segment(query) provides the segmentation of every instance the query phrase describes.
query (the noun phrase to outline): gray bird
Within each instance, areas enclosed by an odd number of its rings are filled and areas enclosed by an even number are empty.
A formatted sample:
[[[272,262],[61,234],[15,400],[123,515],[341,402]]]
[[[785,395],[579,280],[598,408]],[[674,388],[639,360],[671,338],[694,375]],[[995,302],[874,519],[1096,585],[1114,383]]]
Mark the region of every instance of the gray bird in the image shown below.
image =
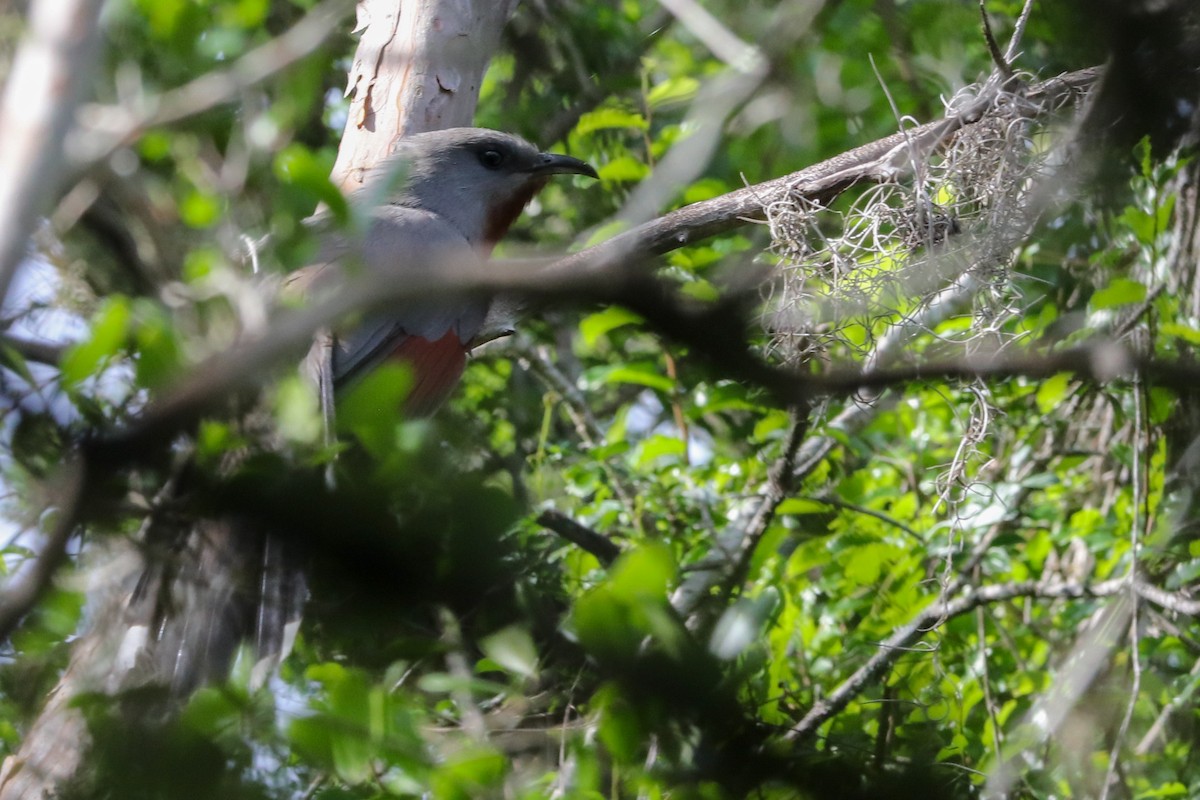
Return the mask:
[[[86,721],[71,699],[87,692],[116,692],[148,686],[166,687],[174,697],[184,696],[204,682],[224,680],[241,643],[250,643],[256,660],[252,681],[265,681],[291,647],[306,594],[303,573],[287,542],[242,517],[200,520],[156,520],[145,536],[146,565],[121,611],[96,613],[93,628],[75,642],[71,663],[20,748],[0,768],[0,799],[34,798],[71,780],[89,743]],[[528,202],[553,174],[597,175],[587,163],[567,156],[543,153],[519,137],[490,130],[463,128],[426,133],[400,140],[393,156],[373,173],[351,201],[371,208],[364,236],[356,239],[325,229],[318,261],[289,277],[285,291],[302,296],[335,289],[357,268],[402,278],[429,270],[479,268]],[[490,299],[472,294],[401,304],[352,325],[319,335],[304,368],[319,386],[327,416],[332,414],[334,392],[388,359],[409,363],[416,381],[401,410],[410,416],[429,414],[443,402],[460,378],[469,349],[483,331]]]

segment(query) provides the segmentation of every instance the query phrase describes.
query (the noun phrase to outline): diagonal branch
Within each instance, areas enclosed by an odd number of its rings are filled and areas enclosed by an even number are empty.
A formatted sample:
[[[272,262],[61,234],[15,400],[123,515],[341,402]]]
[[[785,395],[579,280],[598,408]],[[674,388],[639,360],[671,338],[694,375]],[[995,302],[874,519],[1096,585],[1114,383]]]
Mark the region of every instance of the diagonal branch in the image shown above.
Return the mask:
[[[87,470],[83,460],[75,459],[65,464],[56,477],[59,483],[58,512],[52,529],[40,552],[32,559],[27,568],[10,579],[0,591],[0,642],[6,641],[21,620],[34,606],[48,587],[57,569],[65,560],[67,543],[78,522],[80,507],[87,484]]]
[[[621,547],[602,534],[579,523],[565,514],[552,510],[545,510],[537,518],[537,523],[596,557],[601,564],[606,567],[612,564],[621,553]]]
[[[972,108],[943,120],[929,123],[885,137],[789,175],[752,185],[712,199],[689,205],[637,226],[606,241],[559,260],[550,269],[574,274],[584,271],[601,271],[616,266],[647,259],[766,218],[765,208],[780,200],[801,198],[816,202],[828,202],[846,190],[861,183],[894,180],[907,172],[911,163],[907,153],[911,147],[932,148],[960,129],[980,122],[980,112]],[[1033,85],[1024,93],[1027,101],[1053,104],[1063,98],[1087,92],[1099,78],[1100,68],[1090,68],[1065,74]]]
[[[846,708],[849,703],[883,675],[887,669],[923,637],[949,620],[983,606],[1025,597],[1047,599],[1070,599],[1108,597],[1128,590],[1131,584],[1123,577],[1092,584],[1064,583],[1047,583],[1040,581],[1024,581],[968,589],[961,595],[945,602],[935,601],[881,643],[877,652],[864,664],[827,696],[815,702],[808,712],[784,737],[789,741],[800,741],[810,738],[822,724]],[[1132,584],[1133,591],[1142,598],[1168,609],[1200,605],[1191,600],[1146,584]]]
[[[82,106],[80,113],[86,139],[76,157],[78,168],[85,169],[111,155],[117,148],[130,143],[149,129],[175,123],[238,99],[245,90],[279,73],[317,50],[338,28],[337,23],[349,6],[348,0],[326,0],[322,4],[307,12],[293,27],[240,57],[228,68],[209,72],[175,89],[140,99],[136,109],[121,105],[107,106],[95,104]]]

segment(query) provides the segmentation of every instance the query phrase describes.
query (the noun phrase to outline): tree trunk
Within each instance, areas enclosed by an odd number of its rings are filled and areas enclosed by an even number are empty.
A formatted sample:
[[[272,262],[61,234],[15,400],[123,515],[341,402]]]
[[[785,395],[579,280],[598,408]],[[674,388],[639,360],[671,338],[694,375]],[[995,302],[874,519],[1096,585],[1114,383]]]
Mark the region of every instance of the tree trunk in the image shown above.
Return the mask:
[[[356,30],[363,31],[350,73],[346,93],[353,98],[331,178],[347,193],[359,187],[365,171],[391,153],[397,138],[416,133],[472,124],[483,75],[499,41],[501,31],[516,6],[516,0],[428,0],[403,4],[392,0],[360,0]]]

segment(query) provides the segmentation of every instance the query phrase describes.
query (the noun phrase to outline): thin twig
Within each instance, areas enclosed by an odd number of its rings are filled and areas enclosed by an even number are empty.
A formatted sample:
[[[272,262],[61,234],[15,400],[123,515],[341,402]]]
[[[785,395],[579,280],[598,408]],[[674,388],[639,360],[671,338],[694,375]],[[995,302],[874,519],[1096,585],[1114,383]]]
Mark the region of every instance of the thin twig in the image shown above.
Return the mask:
[[[459,709],[461,727],[476,741],[482,742],[487,740],[487,724],[483,714],[474,700],[470,686],[474,677],[465,655],[460,624],[452,611],[447,608],[440,608],[439,615],[443,640],[446,646],[445,661],[448,673],[453,677],[458,685],[451,691],[451,695]]]
[[[108,157],[118,148],[131,142],[148,129],[172,124],[241,98],[245,90],[279,73],[312,53],[339,29],[338,22],[350,6],[349,0],[327,0],[305,14],[288,30],[242,56],[226,69],[211,71],[177,88],[138,100],[138,107],[89,105],[80,108],[87,144],[76,156],[77,169],[84,170]]]
[[[985,41],[994,64],[1002,76],[1007,80],[1013,76],[1012,66],[1000,51],[999,45],[994,35],[986,9],[985,0],[979,0],[979,8]]]
[[[1024,5],[1015,25],[1013,33],[1009,41],[1004,57],[1005,63],[1011,64],[1016,57],[1019,46],[1022,39],[1028,22],[1031,16],[1034,4],[1034,0],[1025,0]]]
[[[1046,583],[1039,581],[1016,582],[969,589],[954,599],[934,603],[924,609],[907,624],[897,629],[879,645],[879,650],[851,676],[824,698],[816,702],[808,712],[784,737],[790,742],[810,738],[823,723],[842,711],[853,699],[878,679],[888,667],[910,649],[912,645],[947,621],[982,606],[1024,597],[1050,599],[1074,599],[1112,596],[1124,591],[1128,585],[1123,577],[1094,584],[1064,583]],[[1176,596],[1166,593],[1174,603]],[[1142,592],[1143,597],[1155,601]]]

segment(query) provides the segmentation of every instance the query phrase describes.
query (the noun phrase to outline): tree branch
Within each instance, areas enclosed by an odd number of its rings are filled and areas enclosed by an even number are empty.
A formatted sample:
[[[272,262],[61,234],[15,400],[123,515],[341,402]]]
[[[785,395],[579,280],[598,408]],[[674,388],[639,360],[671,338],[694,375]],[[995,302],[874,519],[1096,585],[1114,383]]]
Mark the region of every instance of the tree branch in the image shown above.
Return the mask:
[[[84,130],[80,132],[82,150],[76,155],[77,168],[85,169],[111,155],[117,148],[130,143],[148,129],[175,123],[238,99],[245,90],[275,75],[314,52],[339,28],[337,24],[349,5],[349,0],[327,0],[308,12],[289,30],[241,56],[227,69],[211,71],[177,88],[138,100],[138,108],[92,104],[82,106],[79,113]]]
[[[980,122],[980,114],[973,108],[954,116],[890,135],[789,175],[759,183],[712,199],[687,206],[640,225],[601,243],[559,260],[548,269],[576,274],[586,271],[601,271],[665,253],[766,217],[765,208],[778,201],[801,198],[818,203],[827,203],[844,191],[860,183],[895,179],[910,171],[908,152],[914,143],[924,148],[935,146],[957,130]],[[1025,94],[1028,101],[1054,103],[1062,98],[1086,92],[1099,78],[1100,68],[1088,68],[1059,76],[1031,86]]]
[[[602,534],[577,522],[566,515],[554,510],[545,510],[537,518],[537,523],[596,557],[603,566],[610,566],[623,551],[618,545]]]
[[[11,349],[26,360],[51,366],[58,366],[62,356],[68,346],[35,340],[5,333],[0,335],[0,346]]]
[[[906,625],[898,629],[879,645],[880,650],[824,699],[817,701],[805,716],[785,735],[787,740],[796,741],[808,738],[826,721],[842,711],[850,701],[878,678],[917,641],[949,620],[985,605],[1025,597],[1047,599],[1074,599],[1113,596],[1131,586],[1124,577],[1095,584],[1055,583],[1028,581],[968,589],[958,598],[944,602],[935,601]],[[1195,615],[1200,612],[1200,603],[1141,582],[1132,585],[1136,594],[1163,608]]]
[[[968,589],[956,599],[933,602],[908,623],[895,631],[879,645],[879,651],[826,697],[814,703],[810,710],[784,737],[789,741],[801,741],[811,737],[822,724],[846,708],[850,702],[876,680],[917,641],[949,620],[982,606],[1023,597],[1050,599],[1074,599],[1112,596],[1128,589],[1130,584],[1124,577],[1095,584],[1053,583],[1026,581]],[[1140,596],[1165,608],[1194,608],[1200,604],[1146,584],[1133,584],[1133,590]]]
[[[87,469],[83,460],[73,459],[65,464],[58,475],[58,513],[52,529],[41,550],[27,567],[7,582],[0,594],[0,642],[7,640],[20,621],[34,606],[46,590],[58,568],[64,562],[66,545],[77,524],[80,507],[87,484]]]
[[[621,304],[642,315],[650,326],[701,356],[726,376],[762,387],[777,403],[788,407],[828,395],[843,396],[867,389],[878,391],[918,380],[996,378],[1021,376],[1044,377],[1065,371],[1099,382],[1143,373],[1158,385],[1186,393],[1200,387],[1200,367],[1188,360],[1165,361],[1138,356],[1120,344],[1103,342],[1056,353],[1009,356],[973,361],[949,361],[897,369],[871,368],[864,372],[838,371],[822,377],[771,366],[751,350],[739,297],[705,305],[687,301],[663,282],[622,268],[570,277],[559,272],[536,274],[492,264],[485,269],[461,269],[401,277],[376,275],[353,282],[328,299],[303,310],[287,310],[277,315],[265,332],[196,366],[180,384],[148,407],[142,418],[125,430],[91,443],[96,457],[104,451],[124,462],[139,455],[148,445],[161,444],[225,400],[258,384],[264,370],[290,355],[299,358],[314,332],[353,312],[370,312],[404,300],[473,292],[492,293],[513,290],[562,303],[596,302]],[[950,288],[944,302],[932,302],[920,319],[951,313],[962,297],[953,291],[975,281],[969,272]],[[902,333],[882,340],[867,364],[880,362],[907,340]],[[811,447],[806,442],[796,464],[808,463]],[[852,408],[870,408],[870,402],[861,402]],[[905,331],[920,326],[905,324]]]

